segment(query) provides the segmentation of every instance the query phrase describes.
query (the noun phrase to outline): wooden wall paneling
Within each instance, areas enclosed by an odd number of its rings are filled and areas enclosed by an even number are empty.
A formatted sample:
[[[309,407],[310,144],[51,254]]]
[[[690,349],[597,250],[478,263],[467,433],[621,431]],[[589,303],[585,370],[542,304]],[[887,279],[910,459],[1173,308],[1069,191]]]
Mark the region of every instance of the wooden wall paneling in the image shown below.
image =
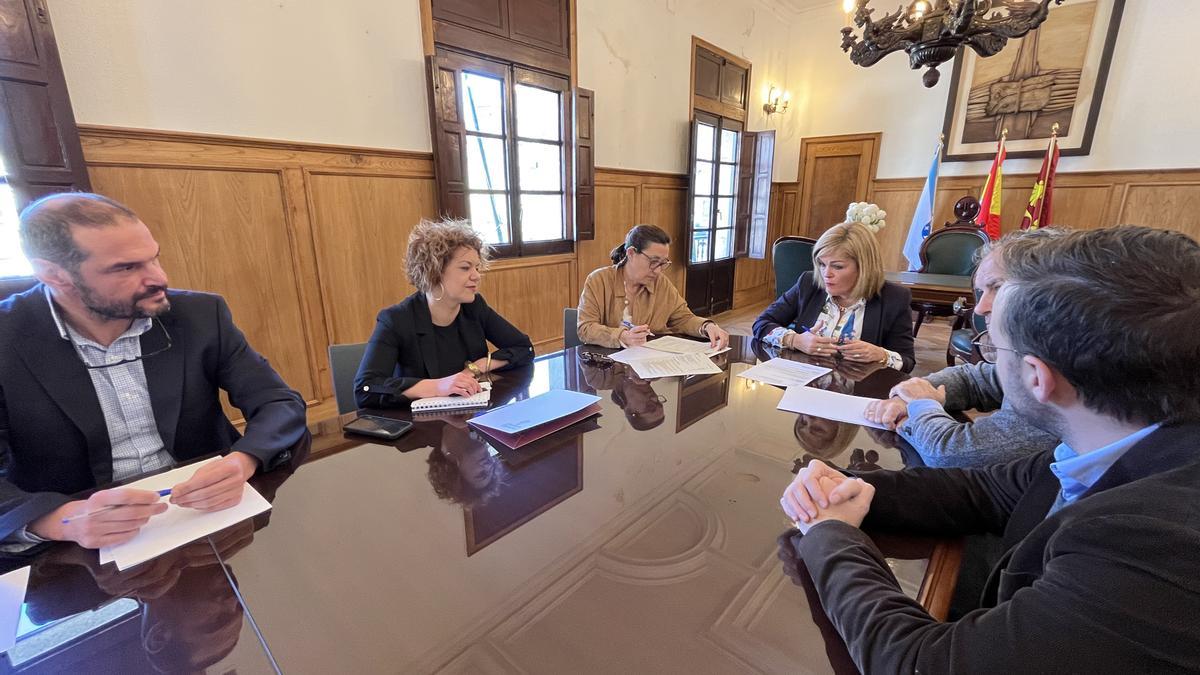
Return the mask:
[[[1200,169],[1162,171],[1058,173],[1054,190],[1053,224],[1079,229],[1091,229],[1129,223],[1178,230],[1200,239],[1200,228],[1195,219],[1180,217],[1180,213],[1194,213],[1187,208],[1200,206]],[[874,201],[887,211],[889,225],[881,234],[884,260],[889,269],[904,269],[907,264],[900,251],[924,183],[922,178],[874,180]],[[934,210],[935,229],[953,218],[953,203],[965,195],[979,196],[985,176],[948,176],[939,181]],[[1036,174],[1012,174],[1005,176],[1002,211],[1002,232],[1011,232],[1019,227]]]
[[[870,200],[877,165],[881,133],[834,136],[802,138],[801,145],[798,178],[800,193],[797,214],[798,220],[792,228],[796,234],[816,238],[832,225],[842,222],[849,202]]]
[[[383,308],[399,302],[416,289],[407,280],[404,266],[408,235],[421,218],[436,215],[436,187],[431,176],[357,175],[344,173],[308,172],[308,179],[316,257],[330,342],[334,344],[362,342],[368,339],[374,327],[376,314]]]
[[[327,351],[328,333],[319,276],[317,272],[316,253],[310,216],[311,210],[308,200],[307,176],[301,168],[283,168],[281,174],[286,212],[291,226],[288,231],[298,284],[304,330],[299,332],[306,344],[312,376],[320,400],[329,399],[334,395]]]
[[[578,294],[573,280],[575,272],[575,257],[572,253],[521,259],[506,259],[495,263],[484,279],[481,292],[491,305],[507,319],[528,335],[538,353],[547,353],[562,348],[563,338],[561,308],[577,306]]]
[[[920,197],[921,187],[914,191],[906,185],[893,187],[889,184],[881,185],[877,182],[873,196],[874,203],[887,212],[887,226],[877,234],[881,254],[885,268],[889,270],[908,270],[908,261],[904,257],[902,251],[911,221]]]
[[[678,289],[682,289],[686,271],[686,238],[687,188],[683,186],[644,185],[639,188],[641,192],[639,222],[658,225],[671,235],[670,258],[675,262],[667,270],[666,275]]]
[[[124,202],[137,212],[162,246],[162,260],[173,286],[218,293],[226,298],[237,323],[255,349],[267,357],[286,382],[312,403],[319,401],[319,389],[314,380],[315,368],[303,335],[305,327],[296,266],[289,239],[290,226],[281,172],[265,170],[224,170],[91,165],[91,179],[96,190]]]
[[[1113,224],[1134,224],[1182,231],[1195,239],[1200,240],[1200,219],[1196,215],[1200,210],[1200,171],[1189,180],[1152,182],[1139,179],[1129,183],[1123,193],[1119,207],[1115,212]]]

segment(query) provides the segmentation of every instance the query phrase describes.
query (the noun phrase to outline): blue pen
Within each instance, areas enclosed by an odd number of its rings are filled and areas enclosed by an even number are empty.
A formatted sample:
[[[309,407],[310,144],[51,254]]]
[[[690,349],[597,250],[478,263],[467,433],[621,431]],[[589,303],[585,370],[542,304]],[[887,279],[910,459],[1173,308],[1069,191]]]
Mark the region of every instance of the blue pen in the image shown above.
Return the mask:
[[[621,321],[622,327],[629,330],[633,330],[635,327],[631,322],[624,320]],[[648,331],[647,332],[648,336],[654,337],[654,334]]]
[[[118,504],[101,508],[97,510],[71,516],[62,520],[62,524],[67,524],[94,515],[117,508]],[[173,491],[169,488],[160,490],[156,491],[156,493],[159,497],[169,496]]]

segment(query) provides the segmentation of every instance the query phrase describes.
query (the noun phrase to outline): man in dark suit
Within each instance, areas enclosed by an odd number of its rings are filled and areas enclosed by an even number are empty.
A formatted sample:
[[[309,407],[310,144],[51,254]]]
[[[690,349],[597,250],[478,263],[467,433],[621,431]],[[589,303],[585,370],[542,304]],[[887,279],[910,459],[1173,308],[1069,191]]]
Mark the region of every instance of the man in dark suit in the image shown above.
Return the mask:
[[[1015,241],[1003,251],[1009,278],[994,304],[990,343],[981,352],[996,363],[1003,389],[1017,411],[1064,440],[1056,449],[985,469],[916,469],[844,475],[816,461],[800,472],[780,502],[803,533],[788,539],[782,554],[798,556],[810,572],[824,607],[863,672],[979,673],[984,672],[1197,672],[1200,668],[1200,454],[1200,286],[1200,245],[1181,233],[1127,226]],[[939,623],[904,594],[861,526],[951,537],[982,532],[1003,533],[1006,552],[988,580],[980,608],[951,623]]]
[[[246,480],[258,470],[270,470],[290,460],[290,450],[307,436],[304,402],[247,343],[223,299],[212,294],[168,290],[167,277],[159,263],[159,246],[144,223],[127,207],[100,195],[75,193],[49,196],[31,204],[21,213],[21,243],[41,283],[0,303],[0,435],[0,546],[12,551],[48,540],[70,540],[93,549],[129,541],[149,519],[167,509],[158,493],[127,488],[101,489],[82,499],[68,496],[214,454],[224,454],[172,489],[171,503],[210,512],[238,504]],[[218,390],[224,390],[248,422],[243,437],[222,412]]]

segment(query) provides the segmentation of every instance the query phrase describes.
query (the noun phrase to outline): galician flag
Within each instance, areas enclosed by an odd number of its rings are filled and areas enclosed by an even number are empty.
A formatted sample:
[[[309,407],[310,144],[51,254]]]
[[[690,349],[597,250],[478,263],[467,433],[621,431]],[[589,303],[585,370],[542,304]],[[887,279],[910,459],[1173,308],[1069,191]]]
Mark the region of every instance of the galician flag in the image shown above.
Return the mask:
[[[997,153],[992,164],[980,201],[980,212],[978,224],[992,240],[998,239],[1001,235],[1002,166],[1006,156],[1005,140],[1007,129],[999,141]]]
[[[1021,224],[1021,230],[1035,230],[1044,225],[1049,226],[1050,224],[1053,185],[1059,153],[1056,136],[1052,136],[1036,182],[1032,190],[1029,203]]]
[[[940,140],[935,149],[930,169],[903,248],[903,253],[909,262],[909,270],[914,271],[920,269],[921,263],[919,254],[924,240],[931,233],[933,212],[942,144]]]

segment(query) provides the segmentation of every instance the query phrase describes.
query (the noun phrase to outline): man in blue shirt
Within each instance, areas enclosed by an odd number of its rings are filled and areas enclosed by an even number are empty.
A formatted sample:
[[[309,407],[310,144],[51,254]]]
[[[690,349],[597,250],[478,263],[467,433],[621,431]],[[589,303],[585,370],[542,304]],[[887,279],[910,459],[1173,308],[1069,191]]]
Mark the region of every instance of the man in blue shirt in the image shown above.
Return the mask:
[[[801,471],[780,502],[802,533],[785,540],[782,555],[793,563],[804,561],[828,614],[863,672],[1196,672],[1200,667],[1200,520],[1200,330],[1200,244],[1177,232],[1124,226],[1069,234],[1062,238],[1018,240],[1003,250],[1008,280],[997,296],[990,333],[980,352],[995,365],[1006,398],[1017,412],[1063,440],[1058,448],[985,469],[917,469],[846,476],[816,461]],[[1005,554],[994,569],[978,609],[953,622],[938,622],[902,593],[879,552],[859,526],[949,536],[1003,531]]]

